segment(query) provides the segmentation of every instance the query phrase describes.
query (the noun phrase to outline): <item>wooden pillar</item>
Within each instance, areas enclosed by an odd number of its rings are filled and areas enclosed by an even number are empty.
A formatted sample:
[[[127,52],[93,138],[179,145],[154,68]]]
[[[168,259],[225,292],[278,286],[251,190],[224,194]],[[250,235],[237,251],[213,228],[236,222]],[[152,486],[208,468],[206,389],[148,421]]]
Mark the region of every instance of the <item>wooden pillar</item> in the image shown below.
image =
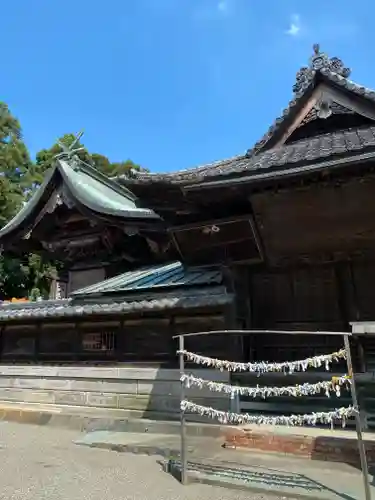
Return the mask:
[[[80,328],[80,326],[78,322],[76,322],[74,327],[75,331],[75,345],[73,358],[75,362],[76,361],[80,360],[82,355],[82,332]]]
[[[336,282],[337,296],[338,306],[340,314],[340,318],[342,322],[345,329],[349,329],[351,299],[351,295],[350,276],[348,264],[345,262],[336,262],[334,265],[334,269]]]
[[[34,361],[37,362],[40,360],[40,355],[39,357],[40,349],[40,345],[41,327],[41,323],[37,322],[35,325],[35,331],[34,354]]]
[[[345,330],[350,330],[349,322],[354,320],[360,317],[357,299],[357,296],[352,267],[348,261],[344,263],[340,263],[335,265],[338,294],[338,299],[339,307]],[[366,373],[366,359],[362,336],[352,336],[350,339],[350,344],[353,360],[354,374],[359,372]],[[359,383],[358,394],[359,404],[361,408],[361,416],[363,429],[367,429],[367,403]]]
[[[170,321],[168,327],[168,332],[170,340],[171,354],[171,367],[175,368],[176,367],[178,366],[179,360],[177,353],[178,347],[178,340],[177,340],[172,337],[177,334],[176,333],[175,317],[171,315]]]
[[[3,358],[3,353],[4,335],[4,331],[5,327],[3,326],[1,326],[0,329],[0,360],[4,359]]]
[[[348,284],[347,288],[348,292],[350,307],[350,311],[348,321],[361,321],[361,311],[358,298],[358,292],[354,274],[353,263],[348,263],[347,268],[347,280]],[[358,370],[364,373],[367,371],[367,365],[366,352],[364,344],[364,338],[360,336],[355,337],[357,344],[357,348],[359,365]]]
[[[243,277],[245,281],[244,286],[244,292],[243,292],[246,296],[244,302],[244,329],[253,329],[253,292],[254,294],[253,285],[253,276],[250,269],[247,266],[245,271]],[[244,360],[245,362],[254,361],[254,338],[250,334],[243,337]]]
[[[366,361],[365,352],[363,344],[362,337],[357,337],[358,343],[357,347],[358,351],[358,358],[359,364],[358,371],[365,373],[367,370],[367,366]]]
[[[124,344],[125,338],[125,334],[124,319],[123,316],[120,320],[119,328],[115,336],[115,359],[118,361],[122,361],[124,357],[125,346]]]
[[[228,292],[233,295],[233,302],[226,307],[224,312],[225,328],[229,330],[235,330],[241,327],[238,320],[238,309],[237,304],[238,298],[235,283],[235,275],[234,277],[235,270],[233,267],[225,266],[222,270],[224,283]],[[227,341],[231,343],[232,349],[229,351],[234,353],[236,360],[243,360],[243,335],[234,336],[232,335]],[[234,348],[232,342],[235,343]]]

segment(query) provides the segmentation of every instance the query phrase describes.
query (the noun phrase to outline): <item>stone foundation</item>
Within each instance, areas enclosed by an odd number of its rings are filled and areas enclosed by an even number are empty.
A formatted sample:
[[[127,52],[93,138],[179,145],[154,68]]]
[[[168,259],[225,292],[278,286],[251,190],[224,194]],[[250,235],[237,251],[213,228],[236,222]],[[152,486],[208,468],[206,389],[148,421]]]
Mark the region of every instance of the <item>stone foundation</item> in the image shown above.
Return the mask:
[[[106,408],[109,414],[117,417],[126,416],[128,411],[138,411],[141,418],[160,413],[165,418],[177,418],[179,413],[180,393],[179,370],[171,369],[112,367],[70,366],[40,366],[2,365],[0,369],[0,402],[41,404],[46,411],[53,410],[54,407],[71,409],[84,408],[94,413],[97,408],[102,415]],[[230,402],[228,395],[195,389],[188,389],[187,397],[197,403],[225,410],[229,410]],[[196,376],[229,383],[229,374],[211,370],[194,370]]]

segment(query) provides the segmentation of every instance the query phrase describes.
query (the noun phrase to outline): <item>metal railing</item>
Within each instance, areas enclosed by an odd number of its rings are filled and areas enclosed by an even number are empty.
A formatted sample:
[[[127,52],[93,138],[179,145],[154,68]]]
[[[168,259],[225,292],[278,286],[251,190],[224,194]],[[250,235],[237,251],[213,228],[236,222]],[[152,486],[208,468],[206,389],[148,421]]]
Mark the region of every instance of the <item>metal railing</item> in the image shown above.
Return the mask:
[[[351,333],[345,332],[315,331],[297,331],[263,330],[217,330],[182,334],[172,337],[178,340],[179,346],[178,350],[181,381],[180,399],[181,403],[185,400],[185,385],[183,381],[185,374],[185,359],[184,354],[186,337],[209,335],[217,334],[234,335],[268,334],[307,335],[328,335],[341,336],[344,341],[344,345],[346,353],[346,359],[348,375],[351,381],[351,396],[353,405],[358,411],[355,412],[357,439],[366,500],[371,500],[370,486],[367,461],[362,432],[362,425],[358,402],[357,390],[351,355],[350,342]],[[186,438],[186,417],[185,413],[181,408],[180,417],[180,434],[181,438],[180,443],[181,477],[182,484],[186,484],[188,479],[187,474],[188,468]],[[238,400],[235,404],[240,405]]]

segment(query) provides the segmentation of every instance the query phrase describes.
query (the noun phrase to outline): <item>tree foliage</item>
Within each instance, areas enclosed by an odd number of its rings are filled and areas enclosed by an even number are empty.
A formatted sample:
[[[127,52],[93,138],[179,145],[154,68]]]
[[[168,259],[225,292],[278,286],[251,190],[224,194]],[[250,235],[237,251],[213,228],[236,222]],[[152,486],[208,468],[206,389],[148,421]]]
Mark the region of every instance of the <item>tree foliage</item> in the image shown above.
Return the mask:
[[[28,150],[23,140],[21,126],[19,122],[12,114],[6,104],[0,101],[0,227],[2,227],[15,215],[43,181],[46,172],[53,164],[54,157],[63,150],[57,141],[52,147],[38,151],[35,161],[31,160]],[[44,298],[48,297],[51,278],[56,276],[56,264],[44,261],[39,255],[31,254],[25,254],[15,258],[2,253],[0,257],[0,300],[8,300],[12,298],[22,298],[27,297],[34,300],[40,297]],[[83,149],[77,153],[81,160],[109,176],[116,176],[126,174],[131,170],[141,170],[140,166],[129,160],[121,162],[111,162],[107,157],[97,153],[90,154],[83,144],[79,143],[74,147]],[[74,134],[66,134],[58,140],[69,147],[75,139]]]
[[[0,223],[2,227],[19,211],[28,195],[33,190],[36,174],[36,165],[32,162],[27,148],[22,139],[22,133],[19,121],[13,116],[5,103],[0,102]],[[25,254],[16,259],[3,253],[0,257],[0,299],[28,297],[33,289],[35,294],[44,295],[48,292],[50,275],[54,267],[49,263],[43,262],[39,256],[32,254]]]
[[[27,297],[34,300],[40,297],[44,298],[48,297],[50,286],[50,281],[56,272],[55,267],[52,263],[43,261],[39,255],[33,254],[26,254],[18,258],[1,255],[0,260],[0,298],[3,300],[8,300],[12,298],[22,298]]]
[[[132,170],[145,171],[140,165],[136,164],[130,160],[119,162],[112,162],[104,155],[96,153],[90,153],[82,143],[78,142],[74,147],[78,149],[81,148],[83,149],[77,153],[80,159],[87,164],[89,164],[108,176],[111,177],[127,174]],[[42,175],[53,163],[53,158],[58,154],[62,152],[61,146],[57,143],[60,142],[68,146],[72,144],[75,139],[74,134],[65,134],[50,149],[44,149],[37,153],[36,158],[36,164],[39,175]]]

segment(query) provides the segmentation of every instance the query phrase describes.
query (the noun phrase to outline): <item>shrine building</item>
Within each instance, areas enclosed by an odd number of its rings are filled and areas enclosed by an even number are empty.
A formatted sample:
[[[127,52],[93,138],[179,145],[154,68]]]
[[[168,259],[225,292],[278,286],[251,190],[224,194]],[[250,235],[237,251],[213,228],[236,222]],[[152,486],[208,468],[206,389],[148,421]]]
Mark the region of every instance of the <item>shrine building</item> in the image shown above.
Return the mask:
[[[350,80],[351,72],[340,59],[324,54],[317,45],[307,66],[298,71],[289,104],[256,144],[237,156],[194,168],[165,174],[138,172],[112,179],[83,162],[71,150],[59,155],[34,196],[0,232],[0,246],[8,256],[30,251],[63,263],[63,271],[51,285],[50,299],[0,305],[0,402],[24,403],[67,411],[85,411],[89,408],[116,416],[179,415],[179,377],[174,336],[180,333],[230,329],[249,330],[353,331],[352,348],[361,406],[365,410],[368,429],[375,425],[372,375],[375,368],[375,311],[373,301],[375,274],[375,92]],[[250,335],[215,335],[187,338],[186,348],[200,354],[233,361],[296,360],[341,349],[343,339],[337,336],[258,333]],[[335,402],[323,396],[293,399],[241,400],[242,411],[269,414],[328,410]],[[228,409],[228,398],[213,393],[203,396],[206,403]],[[232,380],[257,383],[250,375],[231,375]],[[310,380],[309,372],[293,376],[291,383]],[[217,373],[217,380],[230,380],[230,374]],[[268,375],[273,384],[281,383],[278,375]],[[333,375],[322,371],[318,375],[322,380]],[[342,373],[346,365],[338,365],[335,372]]]

